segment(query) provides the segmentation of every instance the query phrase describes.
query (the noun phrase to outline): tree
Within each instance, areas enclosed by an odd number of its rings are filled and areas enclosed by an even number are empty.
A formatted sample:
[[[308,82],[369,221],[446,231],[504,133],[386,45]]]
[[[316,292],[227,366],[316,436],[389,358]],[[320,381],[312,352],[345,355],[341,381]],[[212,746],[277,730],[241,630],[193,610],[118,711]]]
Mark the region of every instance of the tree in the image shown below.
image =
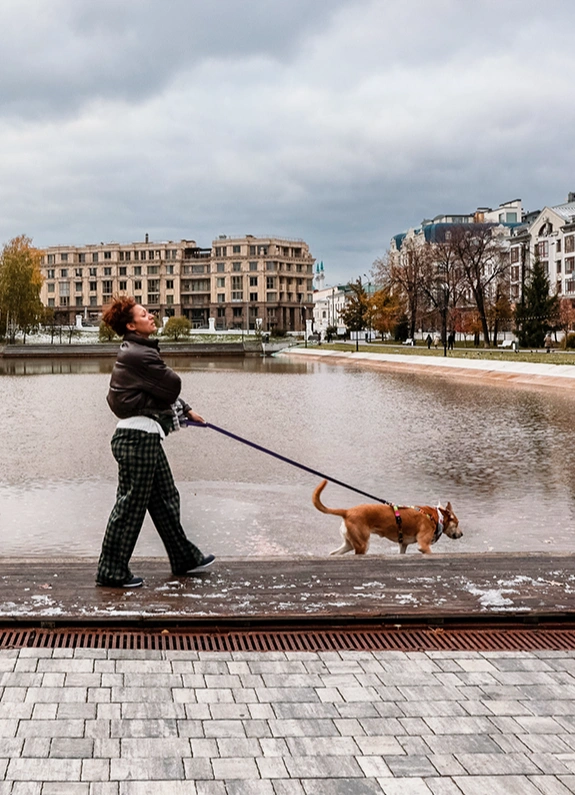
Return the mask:
[[[561,329],[564,333],[564,347],[566,347],[566,342],[570,331],[572,331],[575,327],[575,303],[572,299],[564,298],[559,301],[559,314],[557,328]]]
[[[464,224],[452,226],[449,231],[449,237],[458,264],[461,268],[462,276],[477,308],[486,348],[490,343],[490,334],[488,320],[488,310],[491,295],[496,284],[504,278],[509,267],[508,258],[494,226],[487,224]]]
[[[446,353],[447,345],[447,330],[450,311],[455,310],[463,291],[463,276],[461,267],[457,259],[455,250],[448,238],[442,236],[442,238],[433,243],[427,244],[427,256],[423,258],[420,276],[421,291],[426,300],[427,305],[438,313],[441,319],[441,339]]]
[[[384,287],[376,291],[369,299],[369,321],[372,328],[383,336],[386,333],[392,333],[395,329],[400,318],[404,313],[404,305],[402,299],[398,294],[393,292],[389,287]]]
[[[525,287],[523,301],[516,306],[515,314],[516,332],[518,336],[520,345],[524,347],[542,347],[546,335],[557,321],[559,314],[559,300],[557,295],[549,295],[549,279],[544,267],[540,261],[536,259],[527,283]]]
[[[389,251],[386,257],[379,258],[374,262],[373,271],[376,281],[382,284],[388,284],[404,298],[408,317],[408,336],[414,338],[417,326],[418,314],[421,296],[421,283],[422,275],[428,256],[428,246],[411,239],[405,239],[397,255],[392,255]]]
[[[32,247],[31,239],[22,235],[12,239],[3,249],[0,258],[0,332],[5,334],[9,342],[14,343],[18,330],[27,333],[38,325],[43,315],[43,307],[40,300],[40,290],[43,282],[40,267],[42,252]]]
[[[191,328],[191,323],[185,316],[171,316],[168,320],[163,330],[162,335],[163,337],[177,341],[180,339],[189,337]]]
[[[358,333],[364,329],[366,325],[367,299],[367,295],[360,278],[354,282],[350,282],[347,286],[349,293],[345,306],[340,312],[340,316],[341,320],[349,331]],[[358,348],[358,340],[356,337],[356,351]]]

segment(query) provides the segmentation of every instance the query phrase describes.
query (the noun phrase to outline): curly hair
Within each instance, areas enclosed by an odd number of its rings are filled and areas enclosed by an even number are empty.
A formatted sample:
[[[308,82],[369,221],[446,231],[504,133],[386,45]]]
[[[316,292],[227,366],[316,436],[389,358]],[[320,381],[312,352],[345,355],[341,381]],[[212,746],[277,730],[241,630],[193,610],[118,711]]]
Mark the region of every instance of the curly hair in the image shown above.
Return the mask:
[[[133,321],[133,310],[136,305],[136,301],[133,297],[125,296],[119,296],[114,298],[113,302],[107,307],[102,316],[103,321],[112,328],[115,333],[122,337],[127,333],[127,324]]]

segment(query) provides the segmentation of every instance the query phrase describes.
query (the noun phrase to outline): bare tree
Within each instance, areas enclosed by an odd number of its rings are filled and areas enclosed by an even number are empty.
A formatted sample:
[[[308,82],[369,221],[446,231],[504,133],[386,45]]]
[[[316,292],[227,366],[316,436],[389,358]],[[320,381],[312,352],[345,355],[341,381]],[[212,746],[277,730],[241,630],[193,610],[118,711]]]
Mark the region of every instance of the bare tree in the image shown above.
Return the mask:
[[[447,332],[449,315],[458,305],[465,288],[462,269],[450,240],[442,236],[436,242],[426,244],[427,254],[423,261],[421,274],[420,288],[428,307],[438,313],[441,319],[441,338],[445,351],[447,344]]]
[[[407,311],[409,328],[409,337],[414,338],[417,324],[421,300],[421,286],[422,276],[428,256],[428,249],[426,245],[415,240],[406,238],[400,250],[396,253],[387,252],[386,256],[375,261],[373,267],[373,274],[377,281],[383,285],[388,285],[404,299]]]
[[[495,288],[506,276],[509,266],[507,253],[504,248],[494,226],[486,224],[468,224],[459,226],[455,225],[450,228],[448,238],[453,248],[457,262],[461,268],[463,278],[477,309],[484,339],[484,344],[487,348],[490,343],[490,333],[488,319],[488,311],[490,302],[495,299]]]

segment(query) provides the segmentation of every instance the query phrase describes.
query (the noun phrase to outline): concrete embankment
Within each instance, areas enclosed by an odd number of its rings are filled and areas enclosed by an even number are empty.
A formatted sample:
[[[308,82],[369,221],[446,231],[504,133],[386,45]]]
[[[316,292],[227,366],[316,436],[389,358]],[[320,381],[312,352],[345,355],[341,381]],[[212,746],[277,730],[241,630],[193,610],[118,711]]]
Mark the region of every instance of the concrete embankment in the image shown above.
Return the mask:
[[[42,344],[6,345],[0,348],[0,358],[103,358],[116,356],[120,342],[115,343],[73,344]],[[163,355],[172,356],[195,357],[220,357],[262,355],[262,346],[260,342],[249,342],[191,343],[161,343],[161,350]]]
[[[509,360],[493,361],[477,359],[467,359],[453,355],[446,357],[438,357],[396,353],[374,353],[363,351],[338,351],[315,348],[293,348],[281,352],[282,356],[311,358],[336,364],[357,365],[373,368],[430,374],[453,378],[482,380],[500,383],[575,388],[575,366],[571,365],[536,363]]]

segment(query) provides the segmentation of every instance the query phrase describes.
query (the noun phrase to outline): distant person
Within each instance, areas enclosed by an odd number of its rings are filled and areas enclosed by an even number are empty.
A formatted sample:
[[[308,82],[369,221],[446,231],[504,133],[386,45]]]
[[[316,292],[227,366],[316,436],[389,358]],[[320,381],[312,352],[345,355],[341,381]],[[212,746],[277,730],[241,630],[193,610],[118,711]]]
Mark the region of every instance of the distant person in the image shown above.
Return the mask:
[[[548,333],[545,337],[544,344],[547,353],[549,353],[551,349],[553,343],[552,342],[552,338],[550,333]]]
[[[447,346],[448,350],[453,350],[454,348],[455,336],[455,332],[453,331],[449,333],[447,341]]]
[[[431,347],[432,342],[432,338],[430,334],[428,333],[426,340],[427,348],[430,349]]]
[[[104,312],[103,319],[123,340],[112,372],[107,400],[110,407],[119,419],[111,444],[113,454],[118,464],[118,486],[115,505],[109,517],[98,566],[97,585],[110,587],[133,588],[143,585],[143,579],[130,571],[129,562],[140,532],[145,516],[148,511],[167,551],[172,571],[177,576],[197,573],[209,567],[216,558],[212,555],[205,556],[186,536],[180,522],[180,498],[162,444],[169,431],[179,429],[181,418],[188,417],[195,422],[206,423],[187,403],[179,399],[181,380],[161,359],[157,340],[149,339],[156,330],[154,316],[130,297],[120,297]]]

